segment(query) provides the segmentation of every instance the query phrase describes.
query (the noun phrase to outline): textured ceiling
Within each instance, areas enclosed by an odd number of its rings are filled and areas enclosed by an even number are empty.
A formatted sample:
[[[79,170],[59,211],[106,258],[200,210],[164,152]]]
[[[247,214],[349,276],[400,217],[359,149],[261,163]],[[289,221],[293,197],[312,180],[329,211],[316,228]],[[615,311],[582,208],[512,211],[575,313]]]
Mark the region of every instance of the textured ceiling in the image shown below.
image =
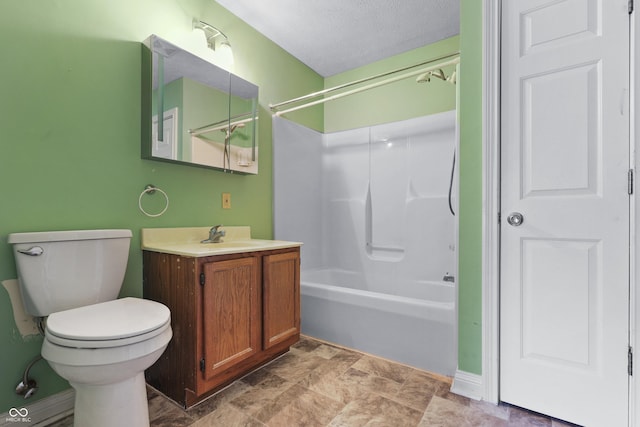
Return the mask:
[[[330,76],[459,34],[459,0],[215,0],[224,7],[324,77]]]

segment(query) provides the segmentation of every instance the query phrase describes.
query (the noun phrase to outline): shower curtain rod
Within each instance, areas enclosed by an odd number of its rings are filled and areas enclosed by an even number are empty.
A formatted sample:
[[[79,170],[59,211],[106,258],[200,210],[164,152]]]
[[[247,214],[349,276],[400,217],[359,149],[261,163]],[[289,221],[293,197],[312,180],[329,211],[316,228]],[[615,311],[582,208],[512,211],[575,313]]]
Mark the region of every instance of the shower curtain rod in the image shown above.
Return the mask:
[[[274,115],[277,116],[309,107],[337,99],[367,90],[388,84],[411,77],[439,69],[440,68],[445,66],[458,64],[460,62],[459,57],[451,60],[436,64],[432,66],[384,80],[379,82],[364,86],[334,95],[314,101],[309,102],[304,104],[275,112]]]
[[[313,98],[323,95],[355,85],[387,76],[439,61],[445,60],[449,58],[459,59],[460,51],[455,52],[435,58],[416,64],[396,69],[383,73],[346,83],[289,100],[274,104],[269,104],[269,108],[274,112],[279,108],[283,106]],[[434,65],[435,68],[439,68],[448,64],[448,62]],[[420,70],[418,73],[428,71]]]
[[[249,123],[255,120],[258,120],[258,117],[250,117],[250,118],[234,121],[229,122],[226,120],[208,125],[199,128],[193,129],[189,129],[188,131],[192,136],[196,136],[213,131],[220,130],[224,130],[232,126],[236,125]],[[242,115],[238,117],[245,116]]]

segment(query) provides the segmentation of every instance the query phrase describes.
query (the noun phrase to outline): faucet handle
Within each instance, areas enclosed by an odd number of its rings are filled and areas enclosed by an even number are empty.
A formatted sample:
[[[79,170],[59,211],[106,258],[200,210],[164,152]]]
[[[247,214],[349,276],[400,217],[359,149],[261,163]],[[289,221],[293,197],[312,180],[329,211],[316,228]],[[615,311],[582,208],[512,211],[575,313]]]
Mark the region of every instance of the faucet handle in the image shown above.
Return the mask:
[[[217,239],[226,235],[226,234],[225,230],[220,230],[218,229],[224,225],[221,224],[219,225],[213,226],[210,230],[210,239],[214,239],[215,237],[213,236],[217,235]]]
[[[201,241],[201,243],[219,243],[221,242],[220,238],[226,235],[225,230],[219,230],[220,227],[222,227],[222,224],[218,225],[212,226],[209,232],[209,237],[206,239]]]

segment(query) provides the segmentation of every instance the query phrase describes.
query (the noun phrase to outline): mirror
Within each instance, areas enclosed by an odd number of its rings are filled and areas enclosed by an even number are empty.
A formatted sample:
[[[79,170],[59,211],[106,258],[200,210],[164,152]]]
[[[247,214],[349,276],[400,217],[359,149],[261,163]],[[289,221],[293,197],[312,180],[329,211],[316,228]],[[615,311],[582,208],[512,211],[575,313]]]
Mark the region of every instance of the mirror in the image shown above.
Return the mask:
[[[142,53],[142,158],[213,168],[235,173],[258,174],[257,113],[259,87],[154,35],[143,42]],[[159,121],[160,111],[163,118]]]

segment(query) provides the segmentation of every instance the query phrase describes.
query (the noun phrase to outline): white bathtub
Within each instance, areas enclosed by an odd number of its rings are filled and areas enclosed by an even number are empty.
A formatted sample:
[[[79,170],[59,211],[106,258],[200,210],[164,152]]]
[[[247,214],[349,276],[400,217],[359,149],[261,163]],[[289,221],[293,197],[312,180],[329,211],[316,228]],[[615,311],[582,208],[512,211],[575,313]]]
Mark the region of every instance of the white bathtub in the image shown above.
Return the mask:
[[[436,282],[416,281],[409,283],[387,284],[385,293],[370,291],[371,287],[361,274],[341,270],[318,269],[301,271],[301,327],[304,334],[429,371],[451,376],[455,373],[457,356],[456,339],[455,284],[448,282]]]

